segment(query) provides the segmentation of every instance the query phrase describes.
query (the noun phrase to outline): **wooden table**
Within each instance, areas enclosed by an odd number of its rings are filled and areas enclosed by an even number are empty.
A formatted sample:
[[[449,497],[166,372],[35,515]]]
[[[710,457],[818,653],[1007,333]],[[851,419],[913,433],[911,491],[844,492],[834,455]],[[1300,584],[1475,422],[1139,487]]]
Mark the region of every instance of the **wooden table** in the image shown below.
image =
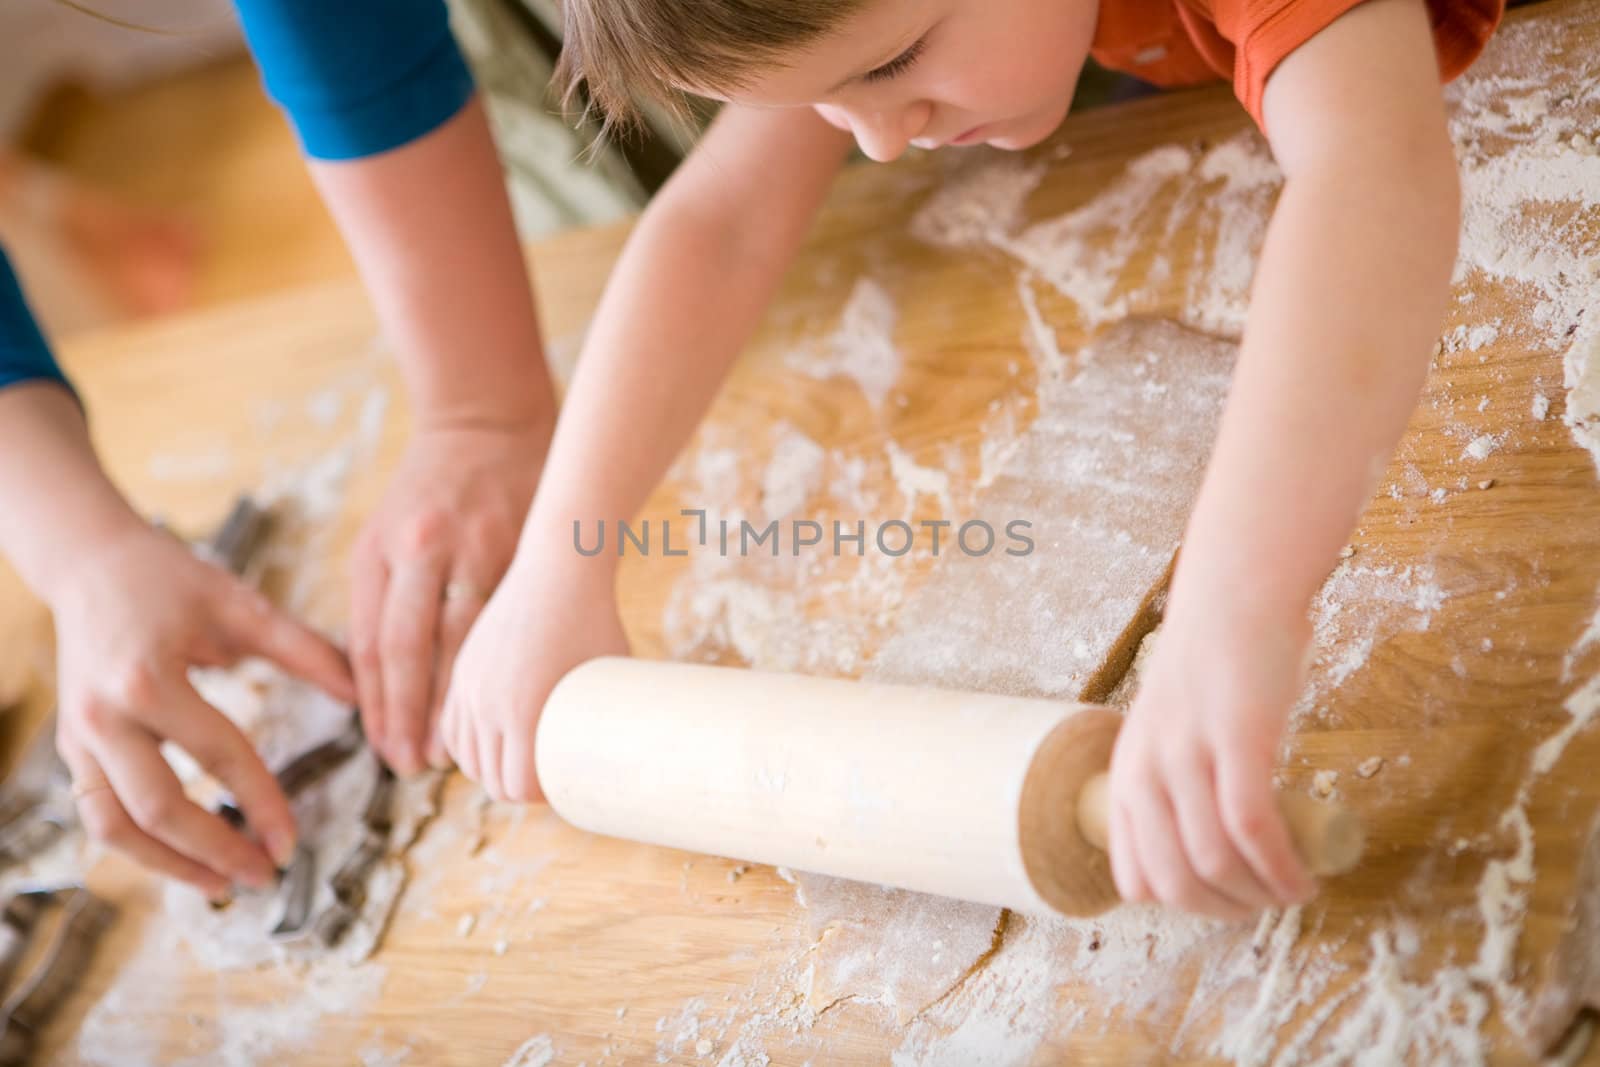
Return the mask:
[[[1600,502],[1593,465],[1561,423],[1560,329],[1542,346],[1515,339],[1527,305],[1513,287],[1467,278],[1445,330],[1499,316],[1506,340],[1442,353],[1408,435],[1364,521],[1358,542],[1400,562],[1431,565],[1452,591],[1425,631],[1392,633],[1293,738],[1284,784],[1305,789],[1315,769],[1340,769],[1342,797],[1367,819],[1373,845],[1362,869],[1331,884],[1304,924],[1354,981],[1364,972],[1373,923],[1400,913],[1419,920],[1423,944],[1407,973],[1422,975],[1452,955],[1470,960],[1482,932],[1472,918],[1484,866],[1515,846],[1498,822],[1522,784],[1530,751],[1566,721],[1561,702],[1597,665],[1592,655],[1562,671],[1600,596]],[[488,813],[485,849],[472,853],[473,789],[453,779],[440,817],[413,853],[413,883],[377,957],[382,988],[356,1008],[258,1044],[263,1060],[299,1063],[499,1064],[528,1038],[548,1033],[557,1063],[764,1062],[739,1050],[761,1047],[774,1063],[885,1063],[906,1032],[871,1006],[847,1003],[809,1019],[786,990],[809,945],[795,890],[772,870],[588,837],[563,826],[544,808]],[[784,421],[828,448],[880,455],[891,444],[926,466],[974,471],[995,405],[1028,420],[1035,379],[1014,261],[995,251],[936,251],[907,232],[911,216],[943,179],[948,161],[926,157],[887,167],[856,166],[842,180],[762,332],[734,373],[702,438],[767,442]],[[144,509],[190,531],[214,524],[232,496],[348,437],[372,382],[396,398],[371,458],[353,470],[309,613],[334,625],[344,614],[340,560],[405,439],[407,420],[393,368],[374,355],[375,324],[358,287],[341,282],[187,318],[72,340],[62,354],[89,405],[98,442],[114,477]],[[1247,122],[1223,89],[1179,93],[1077,116],[1031,158],[1051,165],[1027,204],[1027,220],[1050,219],[1107,194],[1131,160],[1173,143],[1197,153],[1242,133]],[[1600,804],[1600,782],[1586,770],[1600,753],[1600,736],[1578,733],[1555,770],[1531,784],[1525,809],[1538,844],[1516,984],[1539,987],[1571,897],[1580,832]],[[149,976],[167,989],[138,1024],[150,1047],[128,1050],[128,1062],[207,1062],[219,1028],[298,991],[289,972],[207,973],[179,954]],[[879,412],[850,380],[799,374],[785,356],[831,327],[860,276],[876,277],[894,297],[903,370]],[[158,923],[159,894],[150,880],[113,857],[95,867],[89,883],[122,905],[123,917],[46,1039],[46,1063],[82,1063],[74,1036]],[[567,234],[532,249],[542,313],[563,375],[628,227]],[[1164,245],[1142,229],[1111,290],[1140,315],[1181,317],[1206,257],[1160,255],[1216,240],[1199,211],[1174,217]],[[1110,1063],[1207,1060],[1205,1048],[1170,1050],[1183,999],[1175,1012],[1050,1032],[1036,1054]],[[688,564],[652,558],[624,568],[624,614],[639,654],[663,655],[671,644],[662,613]],[[1581,50],[1600,48],[1600,20],[1587,4],[1565,0],[1516,13],[1512,21],[1563,26],[1573,58],[1547,76],[1556,89],[1572,81]],[[1036,283],[1030,288],[1064,353],[1079,349],[1093,332],[1065,295]],[[1454,428],[1482,395],[1491,401],[1473,420],[1500,441],[1490,456],[1467,467]],[[39,612],[12,587],[2,589],[7,633],[37,633]],[[645,511],[665,518],[691,498],[687,462]],[[1116,997],[1061,984],[1059,1015]],[[1492,1017],[1493,1059],[1519,1063],[1525,1056]],[[1546,422],[1527,418],[1529,398],[1542,387],[1556,405]],[[1390,760],[1370,785],[1353,768],[1374,753]],[[344,399],[314,419],[307,401],[331,389]],[[1504,49],[1486,61],[1509,69],[1527,58]],[[1152,211],[1167,203],[1192,175],[1163,191]],[[700,652],[738,662],[728,645]]]

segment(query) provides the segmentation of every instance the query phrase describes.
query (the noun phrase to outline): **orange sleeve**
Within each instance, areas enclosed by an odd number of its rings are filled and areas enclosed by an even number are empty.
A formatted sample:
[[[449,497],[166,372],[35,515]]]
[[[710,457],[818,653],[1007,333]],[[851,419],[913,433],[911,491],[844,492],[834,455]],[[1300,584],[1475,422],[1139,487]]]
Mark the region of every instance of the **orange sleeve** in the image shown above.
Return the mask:
[[[1209,52],[1206,37],[1213,46],[1233,46],[1232,76],[1235,93],[1255,121],[1264,129],[1262,102],[1267,79],[1284,58],[1363,0],[1212,0],[1209,21],[1183,0],[1176,1],[1189,31],[1202,52]],[[1502,17],[1506,0],[1427,0],[1441,78],[1447,82],[1463,72],[1480,54]]]

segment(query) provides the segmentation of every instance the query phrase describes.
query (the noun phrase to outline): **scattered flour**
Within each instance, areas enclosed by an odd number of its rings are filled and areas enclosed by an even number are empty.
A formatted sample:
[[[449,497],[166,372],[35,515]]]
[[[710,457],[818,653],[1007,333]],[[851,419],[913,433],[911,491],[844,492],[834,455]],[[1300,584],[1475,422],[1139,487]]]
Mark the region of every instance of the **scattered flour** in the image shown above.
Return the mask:
[[[1463,451],[1463,458],[1481,461],[1497,450],[1500,444],[1499,440],[1495,435],[1483,434],[1472,439]]]
[[[505,1061],[502,1067],[548,1067],[555,1062],[555,1050],[552,1038],[545,1033],[528,1039],[514,1051],[510,1058]]]
[[[812,378],[848,377],[855,382],[874,410],[879,410],[901,373],[903,357],[893,338],[897,314],[891,297],[881,284],[864,276],[857,281],[845,305],[836,328],[819,347],[803,347],[792,352],[786,358],[787,365]]]
[[[798,512],[812,492],[819,488],[825,452],[817,443],[788,424],[782,422],[776,429],[777,441],[763,478],[762,509],[768,519],[781,518]]]
[[[1564,376],[1567,393],[1564,419],[1576,441],[1589,451],[1596,466],[1600,469],[1600,299],[1592,306],[1595,310],[1577,330],[1563,358]]]

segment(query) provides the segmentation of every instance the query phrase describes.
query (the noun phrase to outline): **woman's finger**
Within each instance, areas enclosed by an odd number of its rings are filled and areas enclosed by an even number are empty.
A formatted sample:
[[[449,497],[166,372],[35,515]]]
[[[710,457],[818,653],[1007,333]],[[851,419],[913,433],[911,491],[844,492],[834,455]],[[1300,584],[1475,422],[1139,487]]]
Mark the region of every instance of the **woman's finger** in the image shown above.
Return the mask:
[[[222,611],[231,645],[239,650],[270,660],[292,675],[310,682],[337,699],[348,703],[356,700],[356,691],[349,663],[344,655],[331,641],[275,606],[264,595],[239,583],[229,593]]]
[[[143,867],[193,886],[209,899],[219,899],[228,892],[230,880],[222,874],[175,851],[139,829],[127,813],[104,771],[87,751],[72,745],[62,744],[59,749],[72,775],[72,788],[81,821],[90,838],[124,854]]]
[[[364,733],[376,747],[378,739],[383,737],[386,718],[379,643],[382,608],[388,580],[388,570],[380,553],[364,539],[358,546],[352,562],[351,581],[350,656],[357,692],[357,699]]]
[[[96,741],[90,752],[102,768],[136,827],[168,848],[227,877],[231,882],[255,888],[267,888],[276,881],[276,868],[264,850],[215,815],[200,808],[187,797],[172,770],[161,755],[156,737],[131,724],[117,727]]]
[[[241,730],[227,717],[208,705],[185,679],[172,686],[159,711],[140,713],[139,718],[155,736],[175,743],[197,761],[203,769],[231,792],[252,833],[258,838],[277,867],[287,867],[293,854],[297,833],[291,808],[277,781]]]
[[[374,740],[395,770],[403,775],[424,769],[424,746],[436,662],[438,627],[445,582],[445,563],[442,558],[418,557],[393,570],[384,601],[379,642],[385,704],[383,741]]]

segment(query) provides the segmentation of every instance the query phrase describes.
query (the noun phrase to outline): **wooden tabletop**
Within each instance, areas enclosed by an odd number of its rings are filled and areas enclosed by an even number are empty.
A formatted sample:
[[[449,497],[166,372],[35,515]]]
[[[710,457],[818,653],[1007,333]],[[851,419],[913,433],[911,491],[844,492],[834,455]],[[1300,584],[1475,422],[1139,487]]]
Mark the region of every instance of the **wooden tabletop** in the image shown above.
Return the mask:
[[[992,953],[916,1020],[847,999],[818,1014],[804,1006],[804,972],[813,943],[794,886],[774,870],[590,837],[562,825],[544,808],[480,810],[470,784],[451,779],[442,812],[410,853],[411,883],[378,954],[346,975],[271,967],[213,972],[161,940],[161,890],[116,857],[97,862],[88,883],[120,905],[123,915],[45,1039],[46,1063],[502,1064],[527,1042],[523,1062],[885,1063],[1024,1062],[1034,1057],[1105,1063],[1294,1059],[1281,1041],[1321,1011],[1331,1023],[1305,1032],[1315,1054],[1374,981],[1378,935],[1408,922],[1417,936],[1392,976],[1420,991],[1444,968],[1470,966],[1485,937],[1479,909],[1486,870],[1517,858],[1517,811],[1525,811],[1534,854],[1511,985],[1531,995],[1545,984],[1572,898],[1580,841],[1600,802],[1600,737],[1579,730],[1549,774],[1531,774],[1532,751],[1570,720],[1562,702],[1600,667],[1594,655],[1568,657],[1600,604],[1600,502],[1593,464],[1561,421],[1568,321],[1535,321],[1536,296],[1480,271],[1461,278],[1425,396],[1355,540],[1357,557],[1420,575],[1441,595],[1374,640],[1355,670],[1323,662],[1317,713],[1299,720],[1283,770],[1285,788],[1311,788],[1316,771],[1338,771],[1337,793],[1367,821],[1369,857],[1302,914],[1294,951],[1329,960],[1326,981],[1285,985],[1286,1006],[1255,1054],[1209,1039],[1282,975],[1264,929],[1258,973],[1216,1000],[1189,996],[1198,972],[1252,945],[1252,930],[1228,932],[1176,963],[1151,953],[1171,996],[1128,998],[1126,990],[1062,972],[1037,989],[1019,982],[1029,942],[1050,929],[1020,918],[1002,923]],[[1244,115],[1221,88],[1179,93],[1073,116],[1052,141],[1018,160],[980,152],[850,168],[703,431],[643,516],[667,519],[706,490],[705,465],[737,447],[729,502],[753,501],[784,426],[838,458],[861,457],[882,518],[982,505],[985,442],[1028,425],[1053,342],[1067,359],[1125,315],[1173,319],[1227,333],[1241,293],[1220,293],[1249,251],[1228,243],[1266,218],[1272,185],[1202,164],[1262,158]],[[113,476],[143,510],[189,532],[214,525],[235,493],[268,486],[384,419],[368,450],[359,450],[303,567],[313,578],[300,599],[313,620],[336,629],[344,615],[342,558],[407,436],[407,411],[360,288],[336,283],[195,316],[71,340],[61,352],[92,413],[94,434]],[[867,585],[762,568],[696,571],[689,560],[632,559],[623,567],[623,612],[638,653],[748,662],[754,654],[730,631],[696,632],[675,615],[697,582],[735,577],[811,590],[793,603],[796,625],[851,624],[850,655],[796,667],[857,675],[896,623],[892,610],[934,570],[930,559],[909,557],[884,618],[874,618]],[[1080,218],[1057,235],[1081,243],[1085,275],[1105,280],[1104,292],[1062,285],[1005,238],[939,248],[911,231],[935,191],[989,169],[1044,166],[1011,235],[1040,220]],[[1600,15],[1579,0],[1522,9],[1475,74],[1485,80],[1470,105],[1576,90],[1600,41]],[[563,379],[628,227],[567,234],[532,248],[540,310]],[[848,375],[823,376],[795,353],[817,353],[864,277],[889,295],[902,367],[878,404]],[[3,574],[1,631],[25,661],[42,657],[41,614]],[[1527,1060],[1485,982],[1484,1052],[1496,1063]],[[851,490],[815,485],[809,506],[841,512]],[[1600,134],[1600,101],[1564,99]],[[1037,1041],[1016,1038],[1023,1009],[1040,1015]],[[946,474],[918,494],[913,463]],[[1574,231],[1600,242],[1593,202]],[[1146,201],[1109,203],[1145,179]],[[1534,394],[1549,396],[1549,418],[1530,418]],[[1386,762],[1370,779],[1355,770],[1376,755]]]

